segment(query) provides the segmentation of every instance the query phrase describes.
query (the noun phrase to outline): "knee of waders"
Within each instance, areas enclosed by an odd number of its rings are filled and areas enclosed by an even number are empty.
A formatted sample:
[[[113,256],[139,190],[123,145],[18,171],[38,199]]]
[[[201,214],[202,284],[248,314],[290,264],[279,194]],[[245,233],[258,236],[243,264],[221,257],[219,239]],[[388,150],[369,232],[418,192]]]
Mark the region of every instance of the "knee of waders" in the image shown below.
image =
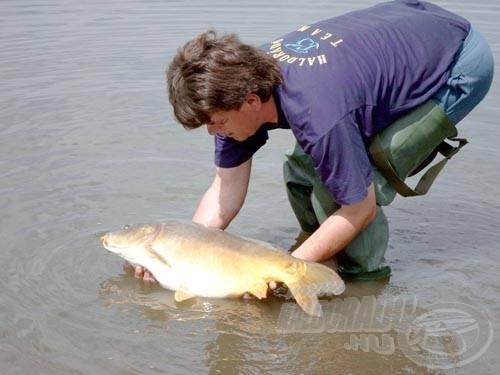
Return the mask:
[[[374,167],[374,182],[377,204],[382,205],[387,205],[392,202],[397,192],[403,196],[424,195],[447,161],[467,142],[464,140],[452,138],[457,135],[457,130],[440,107],[431,100],[429,100],[398,119],[373,137],[369,149]],[[430,163],[439,150],[445,157],[444,162],[437,163],[426,170],[422,178],[414,189],[410,188],[403,180],[423,169]],[[453,147],[444,142],[448,138],[459,141],[459,147]]]

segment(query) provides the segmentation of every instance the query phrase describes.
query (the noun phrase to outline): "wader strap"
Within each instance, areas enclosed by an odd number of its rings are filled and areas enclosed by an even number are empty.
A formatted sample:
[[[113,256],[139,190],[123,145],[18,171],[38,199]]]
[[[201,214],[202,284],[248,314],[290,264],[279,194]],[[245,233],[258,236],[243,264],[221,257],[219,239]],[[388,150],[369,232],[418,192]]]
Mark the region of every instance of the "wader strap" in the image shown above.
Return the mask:
[[[428,169],[421,178],[414,189],[410,188],[397,174],[387,157],[381,144],[380,138],[377,134],[373,139],[370,149],[374,163],[383,173],[383,174],[398,193],[404,197],[421,195],[426,194],[432,184],[449,159],[459,151],[462,147],[469,142],[463,138],[449,138],[449,140],[458,142],[457,146],[453,146],[444,141],[436,148],[445,158]]]

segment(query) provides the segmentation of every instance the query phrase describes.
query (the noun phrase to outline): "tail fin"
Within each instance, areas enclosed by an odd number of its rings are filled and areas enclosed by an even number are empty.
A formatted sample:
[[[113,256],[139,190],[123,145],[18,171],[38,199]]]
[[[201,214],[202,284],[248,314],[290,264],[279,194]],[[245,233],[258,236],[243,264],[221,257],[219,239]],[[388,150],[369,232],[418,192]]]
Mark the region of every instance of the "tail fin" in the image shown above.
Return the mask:
[[[331,295],[337,295],[343,293],[345,289],[345,284],[338,274],[332,269],[324,265],[318,263],[302,261],[297,261],[293,268],[295,272],[288,274],[288,280],[283,280],[287,285],[291,293],[299,305],[307,314],[318,317],[322,315],[322,309],[317,297],[324,294]]]

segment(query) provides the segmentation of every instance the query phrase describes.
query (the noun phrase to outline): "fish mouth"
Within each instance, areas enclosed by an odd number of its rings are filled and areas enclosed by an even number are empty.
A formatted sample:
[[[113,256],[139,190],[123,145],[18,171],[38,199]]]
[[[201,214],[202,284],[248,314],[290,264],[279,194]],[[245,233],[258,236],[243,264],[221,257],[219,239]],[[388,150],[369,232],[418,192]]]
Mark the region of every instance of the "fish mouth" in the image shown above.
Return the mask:
[[[101,235],[100,239],[102,246],[107,250],[113,253],[120,249],[119,248],[110,244],[109,238],[108,234],[106,234],[102,236]]]
[[[109,250],[108,237],[106,233],[105,235],[104,235],[100,237],[101,243],[103,247]]]

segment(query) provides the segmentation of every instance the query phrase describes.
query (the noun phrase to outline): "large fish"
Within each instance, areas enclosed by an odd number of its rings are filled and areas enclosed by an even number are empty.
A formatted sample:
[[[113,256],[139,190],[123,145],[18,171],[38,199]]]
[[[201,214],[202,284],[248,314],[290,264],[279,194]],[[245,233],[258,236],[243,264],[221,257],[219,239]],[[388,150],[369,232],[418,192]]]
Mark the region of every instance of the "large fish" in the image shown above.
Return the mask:
[[[221,230],[204,227],[193,223],[165,222],[154,224],[139,224],[128,226],[121,230],[107,233],[101,239],[105,248],[130,262],[144,267],[149,270],[162,286],[175,291],[175,301],[182,301],[195,296],[210,297],[238,297],[248,292],[260,299],[267,297],[268,284],[271,281],[284,282],[297,302],[306,313],[315,316],[321,316],[322,312],[317,296],[324,294],[335,295],[342,293],[345,288],[344,283],[334,270],[322,264],[300,260],[266,243],[237,236]]]

